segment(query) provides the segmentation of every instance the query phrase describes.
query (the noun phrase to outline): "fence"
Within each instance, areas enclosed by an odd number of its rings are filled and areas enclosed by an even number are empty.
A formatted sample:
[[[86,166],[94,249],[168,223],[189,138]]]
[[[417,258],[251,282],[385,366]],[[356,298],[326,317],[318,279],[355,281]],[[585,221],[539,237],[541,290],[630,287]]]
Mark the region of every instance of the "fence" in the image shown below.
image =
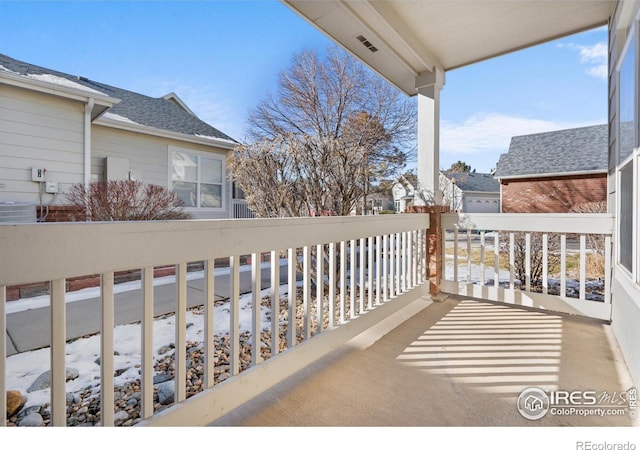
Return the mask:
[[[67,425],[66,366],[65,362],[66,330],[65,279],[95,274],[101,276],[100,425],[114,425],[114,387],[117,380],[114,369],[114,272],[141,269],[142,301],[140,369],[140,417],[136,422],[143,425],[203,425],[283,379],[428,291],[426,280],[424,230],[430,225],[427,213],[370,217],[323,217],[319,218],[100,223],[66,223],[0,226],[3,257],[0,261],[0,360],[6,368],[6,286],[50,280],[51,424],[57,427]],[[175,331],[172,380],[175,386],[175,399],[171,407],[157,409],[154,376],[157,359],[153,353],[154,321],[153,268],[175,264],[176,271],[174,320]],[[200,360],[194,361],[204,367],[202,380],[187,380],[187,360],[193,356],[186,351],[187,263],[204,261],[205,300],[202,309],[204,328]],[[227,257],[229,261],[230,298],[226,300],[230,315],[224,336],[214,334],[214,314],[215,306],[213,260]],[[241,329],[239,280],[240,258],[250,255],[252,263],[251,323],[248,331]],[[271,291],[263,291],[258,273],[261,254],[270,254]],[[6,380],[4,370],[0,375],[0,425],[6,425]],[[287,294],[280,296],[281,256],[287,260]],[[269,325],[264,325],[260,315],[264,310],[271,318]],[[225,362],[218,357],[222,352],[228,356]]]
[[[447,264],[442,287],[443,291],[479,298],[506,302],[611,320],[611,297],[610,293],[613,219],[611,215],[600,214],[443,214],[444,237],[443,256]],[[597,274],[588,273],[588,263],[593,260],[599,261],[600,267]]]

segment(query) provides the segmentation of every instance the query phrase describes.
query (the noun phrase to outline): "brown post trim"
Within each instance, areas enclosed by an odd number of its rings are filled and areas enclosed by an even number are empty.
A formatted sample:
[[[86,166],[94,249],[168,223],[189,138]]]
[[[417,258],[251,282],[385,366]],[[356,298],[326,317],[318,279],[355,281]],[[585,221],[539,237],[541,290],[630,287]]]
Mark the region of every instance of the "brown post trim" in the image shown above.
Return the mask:
[[[443,277],[444,269],[443,250],[442,246],[443,242],[443,235],[444,231],[442,227],[441,214],[449,212],[450,206],[437,206],[407,206],[407,213],[428,213],[430,216],[430,227],[426,230],[427,246],[427,260],[428,276],[430,283],[430,294],[435,295],[440,294],[440,282]]]

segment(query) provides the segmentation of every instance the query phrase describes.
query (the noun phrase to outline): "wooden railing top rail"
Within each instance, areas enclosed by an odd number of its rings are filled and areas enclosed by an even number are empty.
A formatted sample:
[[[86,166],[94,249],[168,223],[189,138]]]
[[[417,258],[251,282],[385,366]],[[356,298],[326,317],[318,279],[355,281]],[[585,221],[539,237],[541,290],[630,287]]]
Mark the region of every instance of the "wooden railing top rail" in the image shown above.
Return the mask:
[[[497,214],[493,213],[477,214],[450,213],[442,215],[442,227],[450,229],[457,225],[459,229],[513,231],[535,232],[587,234],[613,234],[613,216],[609,214],[576,214],[560,213],[556,214],[546,213],[527,213]]]
[[[429,214],[397,215],[267,219],[227,220],[199,220],[177,221],[17,224],[0,224],[0,286],[59,279],[115,271],[210,259],[332,242],[427,228],[429,224]]]

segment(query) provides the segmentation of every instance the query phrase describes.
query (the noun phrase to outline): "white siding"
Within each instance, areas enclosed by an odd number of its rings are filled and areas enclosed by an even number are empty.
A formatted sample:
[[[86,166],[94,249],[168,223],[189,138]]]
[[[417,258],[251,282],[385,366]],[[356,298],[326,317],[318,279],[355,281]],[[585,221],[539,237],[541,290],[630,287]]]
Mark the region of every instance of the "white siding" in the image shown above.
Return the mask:
[[[128,160],[130,170],[140,176],[139,180],[146,184],[154,184],[169,188],[169,147],[176,147],[226,156],[227,150],[160,137],[142,134],[98,125],[94,125],[92,131],[92,149],[91,172],[93,177],[100,180],[104,179],[104,162],[106,157],[113,157],[124,158]],[[189,210],[195,218],[229,218],[229,199],[227,194],[223,211],[211,212],[204,208],[197,210]],[[227,179],[226,194],[231,191],[230,183]]]
[[[622,350],[628,367],[636,385],[640,382],[640,335],[640,286],[624,270],[620,265],[613,263],[612,295],[612,326],[617,340]],[[619,2],[610,29],[609,38],[610,42],[609,65],[610,69],[609,84],[610,154],[610,178],[615,178],[617,166],[620,162],[617,157],[617,144],[619,136],[617,124],[618,104],[618,87],[616,69],[624,46],[629,35],[630,27],[638,14],[640,6],[637,2]],[[616,183],[610,181],[609,186],[610,199],[615,200],[610,202],[610,209],[616,212]],[[631,245],[631,242],[624,242],[619,245]],[[636,81],[638,78],[638,68],[636,64]],[[617,259],[617,250],[614,254],[615,262]]]
[[[73,184],[83,181],[83,118],[84,104],[77,101],[69,100],[6,85],[0,85],[0,201],[18,201],[39,203],[39,185],[31,180],[31,167],[46,168],[46,180],[59,182],[59,191],[64,192]],[[45,204],[51,202],[55,204],[63,203],[63,195],[44,194],[42,199]]]

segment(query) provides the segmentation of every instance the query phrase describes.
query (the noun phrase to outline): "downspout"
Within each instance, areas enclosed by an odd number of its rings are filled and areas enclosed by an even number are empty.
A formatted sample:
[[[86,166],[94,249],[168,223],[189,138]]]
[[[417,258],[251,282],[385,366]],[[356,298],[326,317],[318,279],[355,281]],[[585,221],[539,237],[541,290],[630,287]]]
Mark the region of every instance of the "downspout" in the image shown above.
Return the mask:
[[[91,116],[94,106],[94,100],[91,96],[85,106],[84,123],[84,183],[85,191],[88,190],[91,177]]]
[[[84,183],[85,193],[89,191],[89,186],[91,178],[91,129],[92,123],[91,116],[94,106],[94,99],[90,96],[85,106],[84,121]],[[89,222],[89,212],[87,209],[85,220]]]

